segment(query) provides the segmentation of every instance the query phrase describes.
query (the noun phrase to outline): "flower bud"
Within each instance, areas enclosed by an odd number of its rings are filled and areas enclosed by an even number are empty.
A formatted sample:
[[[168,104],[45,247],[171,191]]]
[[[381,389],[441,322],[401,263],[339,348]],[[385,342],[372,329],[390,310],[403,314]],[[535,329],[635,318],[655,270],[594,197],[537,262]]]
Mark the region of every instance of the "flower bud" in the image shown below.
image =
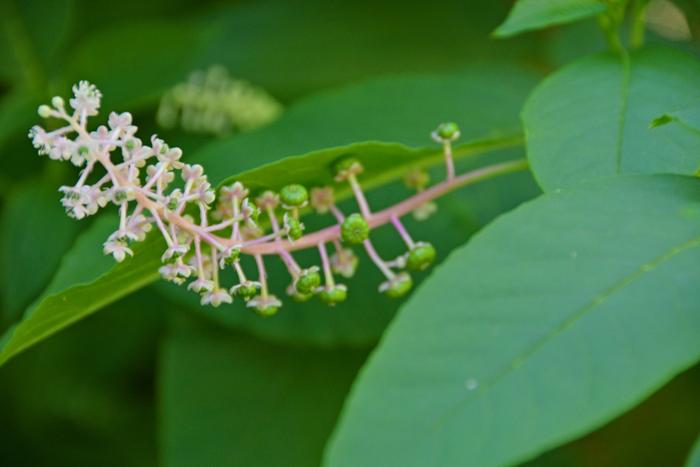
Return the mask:
[[[414,247],[407,255],[406,260],[406,267],[412,271],[419,271],[428,268],[434,261],[436,257],[436,250],[430,243],[418,242]]]
[[[413,282],[411,277],[407,272],[402,272],[385,282],[381,284],[379,290],[389,297],[392,298],[398,298],[404,296],[412,287]]]
[[[51,113],[51,108],[47,105],[40,105],[38,108],[38,115],[42,118],[49,118]]]
[[[280,192],[280,198],[284,206],[287,208],[303,207],[307,203],[309,196],[305,187],[299,184],[291,184],[291,185],[284,186]]]
[[[336,285],[324,287],[319,294],[319,298],[325,303],[329,305],[333,306],[346,300],[347,296],[347,288],[341,284]]]
[[[336,181],[341,181],[346,180],[349,176],[358,174],[364,172],[364,167],[358,159],[350,157],[345,158],[341,159],[334,164],[333,169],[335,176]]]
[[[311,294],[319,287],[321,282],[321,278],[317,267],[315,267],[304,270],[296,281],[295,286],[296,291],[302,294]]]
[[[56,96],[52,98],[52,104],[56,109],[60,109],[64,107],[64,100],[60,96]]]
[[[424,188],[428,185],[430,181],[430,177],[428,173],[424,170],[420,169],[415,169],[408,171],[404,177],[404,182],[407,187],[413,189],[420,190]]]
[[[453,141],[459,138],[460,134],[459,128],[457,124],[453,122],[449,122],[440,124],[434,133],[433,137],[437,140],[442,142],[446,142]]]
[[[341,238],[344,243],[351,245],[360,244],[368,238],[369,234],[369,227],[365,219],[359,213],[354,213],[347,217],[341,225]]]

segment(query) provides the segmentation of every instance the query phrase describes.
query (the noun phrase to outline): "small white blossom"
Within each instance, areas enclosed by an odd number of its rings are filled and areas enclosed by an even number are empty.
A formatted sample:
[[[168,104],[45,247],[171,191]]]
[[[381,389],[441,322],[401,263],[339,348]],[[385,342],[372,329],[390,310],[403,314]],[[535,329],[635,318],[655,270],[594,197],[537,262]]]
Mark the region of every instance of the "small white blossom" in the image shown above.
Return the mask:
[[[117,262],[122,262],[126,256],[133,256],[133,251],[129,248],[127,246],[125,241],[118,239],[108,240],[108,241],[104,243],[103,247],[104,254],[108,255],[112,255]]]
[[[141,213],[137,215],[133,215],[127,218],[127,222],[126,229],[125,233],[128,238],[135,241],[143,241],[145,238],[147,233],[151,231],[153,226]]]
[[[99,90],[92,84],[86,81],[81,81],[72,87],[74,97],[69,100],[70,106],[79,114],[84,114],[88,116],[94,116],[98,114],[102,96]]]
[[[202,278],[199,278],[192,282],[188,285],[188,289],[200,294],[210,292],[214,289],[215,285],[213,281]]]
[[[189,278],[193,272],[193,268],[185,264],[180,261],[175,261],[177,262],[167,264],[161,267],[159,271],[162,277],[167,280],[175,283],[179,285],[183,284],[185,280]]]
[[[267,308],[273,307],[277,308],[282,306],[282,303],[276,296],[272,295],[262,296],[264,295],[259,295],[254,297],[247,302],[247,307],[254,308],[259,310],[263,310]]]
[[[233,300],[232,296],[225,290],[220,288],[218,288],[210,292],[206,292],[202,294],[201,301],[201,305],[211,305],[215,307],[219,306],[223,303],[231,304]]]
[[[188,246],[184,245],[178,245],[174,245],[167,248],[161,258],[161,261],[165,262],[175,258],[175,259],[183,257],[189,250]]]

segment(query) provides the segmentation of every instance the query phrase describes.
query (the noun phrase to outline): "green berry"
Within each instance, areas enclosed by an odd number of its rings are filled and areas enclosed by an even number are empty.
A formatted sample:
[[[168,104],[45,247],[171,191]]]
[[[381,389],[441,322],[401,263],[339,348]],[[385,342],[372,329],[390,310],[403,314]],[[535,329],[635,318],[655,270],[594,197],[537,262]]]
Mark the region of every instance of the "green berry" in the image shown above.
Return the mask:
[[[412,271],[419,271],[428,268],[434,261],[436,257],[436,249],[429,243],[422,243],[422,242],[415,245],[415,246],[408,254],[406,261],[406,268]]]
[[[303,236],[304,229],[304,225],[296,218],[290,217],[285,216],[285,225],[287,229],[287,234],[291,240],[296,240]]]
[[[459,134],[459,128],[457,124],[453,122],[449,122],[447,123],[443,123],[439,125],[436,131],[438,136],[444,140],[453,140],[457,138]]]
[[[322,290],[319,295],[320,299],[325,303],[332,306],[342,302],[346,300],[347,296],[347,290],[345,286],[341,285],[336,285],[331,287],[327,287]]]
[[[310,293],[308,294],[304,294],[297,292],[291,296],[294,301],[299,303],[306,302],[312,298],[314,294]]]
[[[282,202],[285,206],[292,207],[300,207],[304,205],[308,200],[309,196],[306,188],[299,184],[291,184],[291,185],[284,186],[280,192],[280,198]]]
[[[236,289],[236,294],[242,298],[247,301],[253,297],[257,294],[257,286],[254,284],[244,284]]]
[[[239,259],[240,255],[240,248],[231,248],[228,253],[228,255],[224,259],[225,264],[230,266],[231,265]]]
[[[319,273],[315,270],[310,269],[303,272],[296,282],[296,291],[302,294],[312,294],[320,285],[321,281],[321,277]]]
[[[402,272],[394,277],[389,281],[388,286],[385,290],[386,295],[391,298],[398,298],[404,296],[412,287],[413,282],[411,277],[407,272]]]
[[[341,225],[341,238],[344,243],[351,245],[360,244],[368,238],[370,229],[365,219],[359,213],[354,213],[347,217]]]
[[[261,307],[257,307],[255,308],[255,312],[259,315],[265,317],[269,317],[275,315],[279,310],[279,308],[275,306],[263,306]]]

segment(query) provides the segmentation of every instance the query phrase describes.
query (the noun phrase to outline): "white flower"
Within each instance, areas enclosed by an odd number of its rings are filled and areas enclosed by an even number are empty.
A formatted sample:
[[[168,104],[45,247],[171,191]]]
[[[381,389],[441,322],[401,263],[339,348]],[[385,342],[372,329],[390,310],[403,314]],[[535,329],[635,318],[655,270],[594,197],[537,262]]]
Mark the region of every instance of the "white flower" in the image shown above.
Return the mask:
[[[42,127],[38,126],[33,126],[29,132],[29,136],[32,140],[32,144],[38,151],[39,155],[45,155],[49,154],[54,143],[54,137],[45,131]]]
[[[216,198],[215,192],[211,189],[211,185],[207,182],[200,185],[194,193],[198,196],[198,201],[207,205],[212,203]]]
[[[175,283],[181,285],[186,279],[190,277],[193,271],[193,268],[185,264],[178,260],[178,261],[173,263],[167,264],[161,267],[159,271],[162,277],[167,280]]]
[[[185,182],[193,181],[195,185],[197,185],[206,180],[203,176],[204,170],[202,166],[198,164],[192,165],[184,164],[182,168],[182,177]],[[204,178],[204,180],[200,179]]]
[[[132,115],[128,112],[126,112],[119,114],[115,112],[111,112],[109,116],[108,123],[110,129],[115,130],[119,130],[123,139],[131,138],[137,131],[137,127],[132,125]]]
[[[135,241],[144,241],[146,234],[152,230],[152,224],[141,214],[137,215],[133,215],[127,218],[126,227],[125,233],[128,238]]]
[[[332,270],[336,273],[345,277],[349,278],[353,276],[356,270],[358,263],[358,259],[352,250],[343,248],[338,251],[330,258]]]
[[[426,220],[434,214],[437,210],[437,205],[433,202],[427,202],[417,207],[413,212],[413,217],[418,221],[422,221]]]
[[[72,87],[74,97],[69,100],[70,105],[74,110],[80,114],[84,114],[88,116],[92,116],[97,115],[102,95],[98,89],[92,84],[86,81],[81,81]]]
[[[248,196],[249,192],[244,186],[241,182],[236,182],[229,186],[225,186],[220,189],[220,199],[225,202],[231,203],[234,198],[241,200]]]
[[[231,295],[225,290],[220,288],[218,288],[210,292],[206,292],[202,295],[201,300],[201,305],[207,305],[209,304],[215,307],[219,306],[223,303],[231,304],[233,300]]]
[[[133,256],[133,253],[131,249],[127,247],[126,243],[122,240],[118,239],[111,239],[104,243],[103,248],[104,254],[109,255],[111,254],[117,262],[122,262],[127,255]]]
[[[282,306],[282,303],[276,296],[272,295],[262,296],[264,295],[258,295],[251,299],[247,303],[247,307],[255,308],[258,310],[264,310],[271,307],[277,308]]]
[[[184,245],[178,245],[174,245],[168,248],[161,257],[161,261],[164,262],[174,258],[180,258],[184,256],[189,250],[188,246]]]
[[[185,167],[183,163],[178,160],[182,157],[182,150],[176,147],[174,148],[166,148],[166,149],[157,154],[158,159],[163,163],[167,164],[171,167],[176,168],[180,168]]]
[[[202,278],[198,278],[198,279],[192,282],[188,286],[188,290],[192,290],[197,293],[203,293],[210,292],[214,289],[215,285],[213,281]]]

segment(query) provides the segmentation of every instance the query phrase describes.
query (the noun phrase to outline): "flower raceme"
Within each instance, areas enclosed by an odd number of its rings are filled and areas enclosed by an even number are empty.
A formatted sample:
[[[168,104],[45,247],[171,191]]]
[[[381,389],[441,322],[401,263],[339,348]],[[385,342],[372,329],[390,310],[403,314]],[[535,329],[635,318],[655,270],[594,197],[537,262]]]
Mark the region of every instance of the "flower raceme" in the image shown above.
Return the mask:
[[[436,258],[436,249],[427,242],[415,242],[400,220],[402,216],[412,213],[418,218],[425,218],[435,210],[432,200],[458,187],[497,175],[523,169],[526,165],[521,161],[498,164],[459,176],[455,175],[451,143],[460,135],[455,123],[441,124],[432,137],[442,144],[446,168],[446,180],[428,187],[429,180],[424,172],[412,170],[406,177],[407,185],[417,190],[415,195],[382,211],[372,212],[361,188],[360,177],[364,169],[360,160],[344,157],[333,166],[337,183],[349,183],[360,211],[346,216],[336,205],[331,187],[315,187],[310,190],[299,184],[289,184],[277,192],[269,191],[253,194],[239,181],[214,190],[201,166],[182,162],[182,150],[168,145],[154,134],[147,143],[139,138],[130,113],[110,113],[106,124],[89,130],[88,118],[98,115],[102,95],[94,85],[82,80],[72,88],[73,96],[66,105],[62,98],[54,97],[49,105],[39,106],[40,117],[60,120],[64,125],[50,131],[35,125],[28,134],[39,153],[55,160],[69,161],[82,169],[75,185],[61,187],[62,203],[68,215],[77,219],[92,215],[108,204],[116,205],[120,223],[104,244],[104,252],[120,262],[133,255],[131,244],[144,240],[151,230],[159,232],[166,244],[160,271],[163,278],[177,284],[188,282],[187,288],[200,295],[202,305],[219,306],[239,298],[260,315],[269,316],[277,312],[282,303],[268,288],[265,258],[274,254],[282,260],[291,278],[287,292],[294,300],[305,301],[316,295],[325,303],[334,305],[347,299],[348,288],[336,281],[336,275],[351,278],[359,261],[349,246],[361,245],[385,278],[378,290],[391,297],[401,297],[411,289],[413,282],[409,271],[420,271],[430,266]],[[385,224],[391,224],[406,245],[407,253],[390,261],[383,260],[370,240],[370,230]],[[334,217],[336,225],[307,234],[300,215],[307,206]],[[299,266],[292,253],[303,248],[317,248],[321,265]],[[241,263],[242,254],[253,256],[257,269],[255,280],[248,277]],[[222,286],[219,272],[226,268],[232,268],[238,280],[233,286]]]

